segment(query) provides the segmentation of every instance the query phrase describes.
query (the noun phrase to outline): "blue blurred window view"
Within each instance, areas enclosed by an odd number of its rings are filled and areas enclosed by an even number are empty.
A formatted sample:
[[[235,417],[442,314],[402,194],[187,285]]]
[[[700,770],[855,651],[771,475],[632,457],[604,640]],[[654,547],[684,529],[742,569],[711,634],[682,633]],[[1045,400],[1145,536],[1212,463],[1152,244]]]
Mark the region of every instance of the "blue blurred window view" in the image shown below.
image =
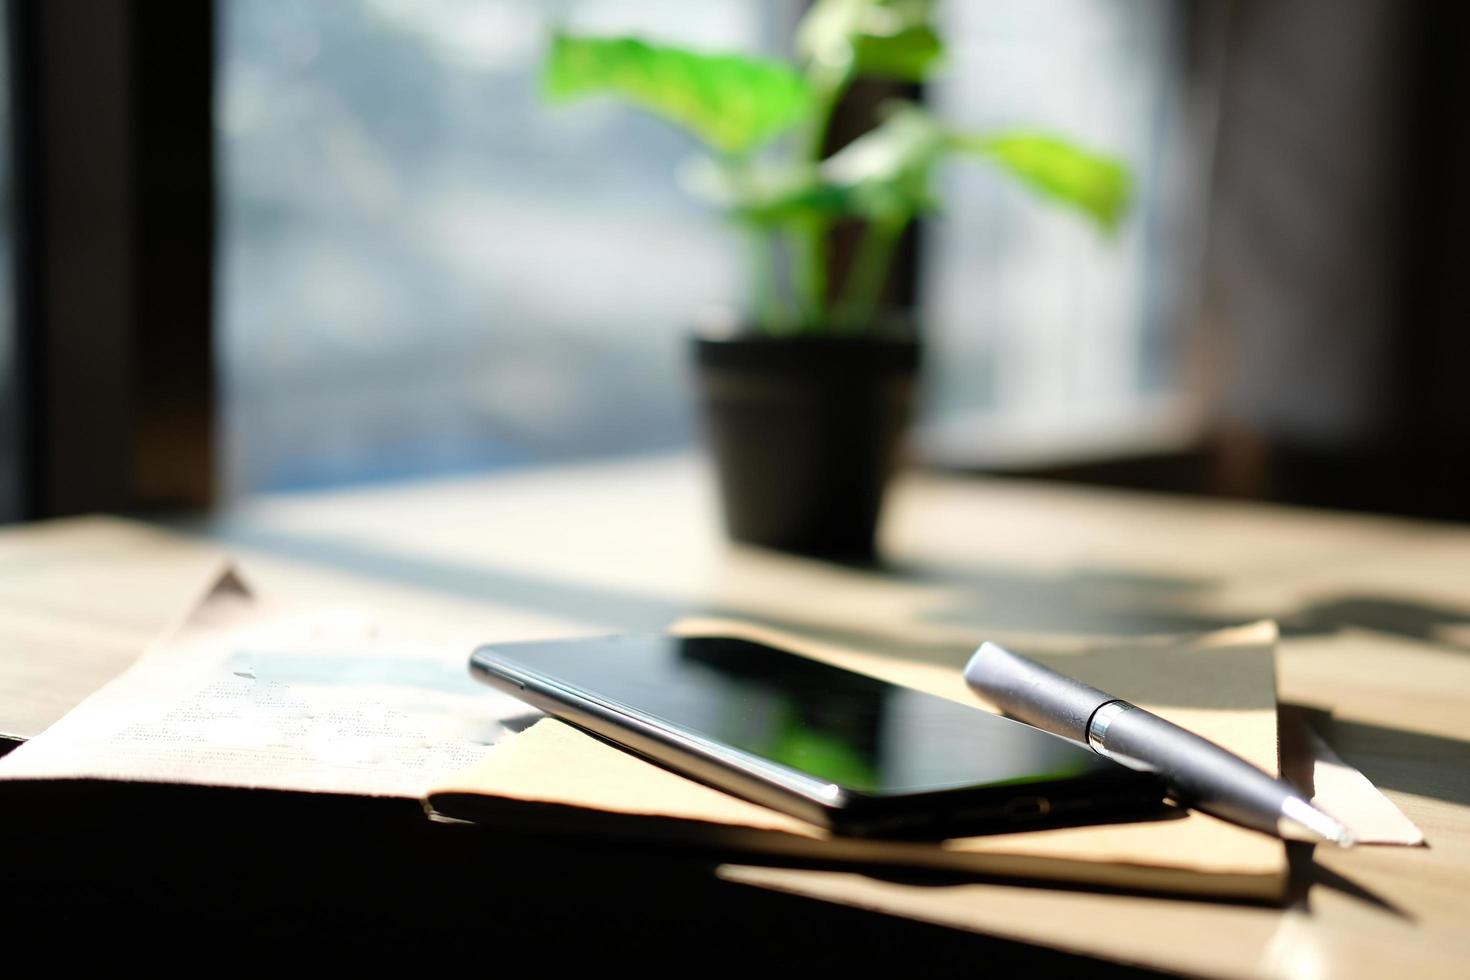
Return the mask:
[[[925,325],[932,350],[926,444],[934,455],[967,463],[1045,459],[1051,451],[1089,453],[1187,434],[1194,421],[1177,382],[1180,339],[1195,306],[1202,259],[1214,93],[1186,63],[1186,4],[1172,0],[987,0],[981,3],[940,1],[948,69],[928,94],[937,111],[959,126],[1017,125],[1061,132],[1124,159],[1134,173],[1135,197],[1131,214],[1111,240],[1059,210],[1038,204],[1023,188],[977,166],[951,165],[939,189],[945,214],[927,223],[920,283]]]
[[[725,49],[788,51],[797,0],[368,0],[315,4],[265,0],[221,0],[217,91],[220,174],[219,320],[226,486],[240,493],[680,447],[695,438],[687,371],[686,334],[703,310],[741,305],[741,244],[721,220],[681,192],[675,174],[693,149],[686,136],[640,113],[603,101],[550,110],[537,97],[537,68],[551,27],[653,36]],[[1144,409],[1169,390],[1170,270],[1160,259],[1170,132],[1175,5],[1166,0],[1008,0],[978,4],[952,1],[944,7],[951,70],[928,97],[956,123],[978,126],[1026,121],[1064,130],[1123,155],[1140,174],[1140,206],[1113,242],[978,168],[946,172],[947,214],[927,223],[922,314],[933,344],[929,416],[936,428],[964,432],[971,416],[1035,419],[1049,425]]]

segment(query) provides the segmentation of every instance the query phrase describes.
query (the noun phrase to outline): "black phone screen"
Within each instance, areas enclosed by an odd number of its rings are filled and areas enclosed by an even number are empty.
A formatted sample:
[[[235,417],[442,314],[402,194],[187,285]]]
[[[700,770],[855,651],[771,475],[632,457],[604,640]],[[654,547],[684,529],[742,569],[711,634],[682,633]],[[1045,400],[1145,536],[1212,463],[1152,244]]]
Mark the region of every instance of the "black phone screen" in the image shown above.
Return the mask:
[[[492,674],[533,673],[542,684],[584,695],[798,772],[868,796],[908,795],[974,787],[1052,783],[1079,777],[1134,774],[1078,745],[987,711],[852,672],[809,658],[737,638],[634,635],[595,639],[498,645],[476,651],[475,666]]]

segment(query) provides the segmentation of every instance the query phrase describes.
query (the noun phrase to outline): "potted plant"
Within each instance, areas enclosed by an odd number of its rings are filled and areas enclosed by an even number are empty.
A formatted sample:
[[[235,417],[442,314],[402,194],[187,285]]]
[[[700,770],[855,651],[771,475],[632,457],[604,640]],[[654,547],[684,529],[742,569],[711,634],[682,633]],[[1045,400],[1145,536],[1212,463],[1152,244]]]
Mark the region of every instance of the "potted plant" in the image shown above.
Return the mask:
[[[617,96],[689,131],[709,152],[684,172],[686,185],[719,207],[748,242],[750,303],[737,329],[704,330],[693,341],[708,434],[716,458],[728,530],[738,540],[823,556],[870,556],[884,489],[910,415],[920,350],[917,332],[880,302],[900,238],[916,217],[937,210],[931,187],[935,167],[949,156],[979,158],[1111,231],[1127,206],[1130,179],[1123,165],[1050,134],[1025,129],[975,133],[952,128],[912,101],[893,100],[870,130],[828,154],[829,127],[834,111],[856,79],[864,77],[920,84],[938,66],[943,52],[928,0],[817,0],[798,27],[796,64],[742,54],[701,52],[628,37],[554,36],[544,68],[544,94],[555,103],[601,94]],[[832,232],[839,224],[860,226],[860,237],[841,282],[830,282]]]

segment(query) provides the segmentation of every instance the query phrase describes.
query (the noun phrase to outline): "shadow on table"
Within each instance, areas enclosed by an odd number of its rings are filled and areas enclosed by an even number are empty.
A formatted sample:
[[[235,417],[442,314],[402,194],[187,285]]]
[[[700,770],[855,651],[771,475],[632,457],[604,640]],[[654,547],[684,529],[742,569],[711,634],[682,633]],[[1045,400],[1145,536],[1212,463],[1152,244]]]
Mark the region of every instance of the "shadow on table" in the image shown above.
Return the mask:
[[[1315,861],[1315,846],[1293,841],[1288,846],[1289,882],[1284,899],[1278,901],[1214,895],[1192,895],[1168,892],[1157,893],[1103,885],[1069,882],[1064,885],[1045,880],[919,869],[867,868],[859,871],[864,877],[913,889],[947,890],[985,884],[1046,891],[1060,888],[1065,891],[1105,895],[1143,895],[1170,902],[1261,907],[1277,907],[1311,913],[1313,893],[1319,888],[1337,892],[1382,912],[1407,921],[1413,921],[1413,916],[1391,900],[1356,881]],[[781,866],[809,872],[837,874],[851,873],[851,869],[836,870],[818,865],[804,866],[796,861]],[[743,880],[737,871],[732,880]]]
[[[1332,747],[1376,786],[1470,807],[1470,741],[1365,722],[1328,716],[1320,724],[1319,732]]]
[[[1311,915],[1313,904],[1313,893],[1319,888],[1337,892],[1380,911],[1409,922],[1416,920],[1412,914],[1385,896],[1366,887],[1351,878],[1324,866],[1315,860],[1316,846],[1300,842],[1290,842],[1287,847],[1291,878],[1290,905]]]
[[[1321,599],[1283,614],[1245,612],[1226,616],[1189,609],[1220,585],[1213,579],[1172,576],[1153,576],[1089,568],[1054,574],[1037,574],[980,566],[943,570],[901,565],[866,566],[868,572],[908,583],[927,583],[950,587],[954,592],[945,604],[926,613],[925,621],[986,629],[1126,637],[1209,631],[1263,618],[1276,618],[1285,636],[1329,635],[1347,629],[1363,629],[1405,638],[1455,652],[1470,653],[1470,642],[1458,642],[1449,634],[1459,628],[1470,630],[1470,608],[1408,600],[1396,597],[1349,594]]]
[[[1470,629],[1470,609],[1383,596],[1349,594],[1323,599],[1287,613],[1240,611],[1226,615],[1189,608],[1204,601],[1220,584],[1209,578],[1148,575],[1104,569],[1041,573],[995,566],[938,567],[899,563],[831,565],[812,561],[813,566],[913,585],[933,585],[943,590],[943,601],[921,612],[919,622],[985,631],[1123,638],[1207,631],[1275,617],[1285,635],[1326,635],[1353,627],[1371,630],[1469,654],[1470,642],[1458,642],[1448,634],[1456,628]],[[695,614],[752,617],[777,627],[809,630],[813,624],[742,608],[692,604],[626,587],[587,584],[485,564],[414,555],[347,538],[286,533],[240,523],[219,524],[207,530],[214,539],[421,588],[478,600],[487,600],[569,618],[617,624],[626,629],[661,629],[680,616]],[[937,650],[947,662],[957,645],[940,643]],[[854,640],[888,639],[867,631],[857,631]],[[894,638],[907,651],[913,645]],[[835,636],[841,628],[826,627]]]
[[[76,783],[32,787],[50,806],[12,785],[0,797],[6,843],[5,884],[12,901],[0,926],[9,949],[76,950],[80,944],[108,951],[133,947],[149,936],[151,961],[192,955],[191,972],[226,952],[233,964],[259,956],[272,970],[323,951],[337,974],[360,957],[379,974],[396,953],[407,970],[422,970],[425,949],[448,961],[495,966],[520,951],[553,962],[558,970],[607,969],[609,953],[634,958],[645,974],[685,975],[700,972],[716,957],[723,972],[769,969],[773,962],[843,975],[857,971],[921,970],[925,977],[973,976],[976,961],[1012,975],[1131,977],[1133,971],[1082,957],[740,886],[716,878],[709,857],[663,849],[609,846],[601,839],[572,840],[426,821],[418,801],[198,787]],[[105,813],[107,832],[98,833],[99,813]]]

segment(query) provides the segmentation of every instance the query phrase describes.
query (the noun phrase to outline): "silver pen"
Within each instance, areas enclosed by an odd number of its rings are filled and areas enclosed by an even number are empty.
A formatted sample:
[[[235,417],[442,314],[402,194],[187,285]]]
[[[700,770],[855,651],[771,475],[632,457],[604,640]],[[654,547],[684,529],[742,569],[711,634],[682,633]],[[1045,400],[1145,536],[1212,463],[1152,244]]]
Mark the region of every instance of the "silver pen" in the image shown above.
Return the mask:
[[[1345,847],[1353,845],[1353,836],[1345,826],[1303,798],[1291,784],[1272,776],[1216,744],[1175,725],[1143,709],[1084,684],[988,641],[973,654],[963,673],[971,688],[1012,716],[1038,728],[1089,745],[1095,752],[1131,768],[1158,773],[1179,802],[1219,817],[1278,836],[1288,836],[1292,829]]]

